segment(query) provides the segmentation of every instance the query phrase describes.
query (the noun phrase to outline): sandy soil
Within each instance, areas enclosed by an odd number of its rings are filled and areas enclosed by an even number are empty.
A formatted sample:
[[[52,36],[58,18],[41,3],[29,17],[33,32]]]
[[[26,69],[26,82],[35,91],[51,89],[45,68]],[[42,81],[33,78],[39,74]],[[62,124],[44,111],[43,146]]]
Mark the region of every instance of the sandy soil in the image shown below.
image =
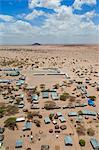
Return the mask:
[[[94,83],[95,82],[99,83],[99,76],[95,76],[99,74],[99,45],[75,45],[71,46],[61,45],[43,45],[39,46],[0,46],[0,67],[3,68],[6,63],[6,67],[21,67],[21,73],[26,76],[26,83],[30,86],[35,86],[39,87],[41,83],[42,84],[46,84],[46,88],[52,88],[54,84],[58,83],[61,85],[64,81],[69,82],[69,80],[73,80],[82,81],[85,83],[85,79],[91,78],[90,83]],[[40,100],[39,104],[40,108],[40,113],[44,116],[41,120],[41,128],[36,127],[34,123],[32,125],[32,130],[34,138],[34,143],[31,143],[29,137],[26,135],[30,135],[30,131],[22,132],[23,123],[18,123],[19,130],[12,131],[6,128],[4,135],[5,136],[4,141],[4,146],[9,148],[9,150],[15,150],[15,143],[18,138],[19,140],[21,135],[24,142],[22,150],[26,150],[29,146],[33,150],[40,150],[42,144],[46,144],[50,145],[50,150],[55,150],[55,146],[58,145],[60,148],[60,150],[66,150],[64,149],[71,150],[92,150],[92,147],[90,143],[90,139],[91,137],[86,134],[85,136],[79,136],[76,132],[76,128],[74,127],[75,123],[71,123],[70,119],[68,116],[68,112],[73,111],[77,112],[84,109],[84,108],[66,109],[55,110],[47,111],[45,109],[41,109],[44,105],[46,99],[42,99],[42,94],[39,98]],[[60,138],[56,138],[57,133],[49,133],[49,129],[54,129],[54,125],[51,123],[47,125],[44,122],[44,117],[49,115],[52,112],[56,113],[57,111],[61,112],[66,119],[66,123],[67,129],[58,134]],[[33,76],[33,68],[59,68],[65,73],[69,74],[70,79],[66,79],[63,75],[55,76],[54,75],[48,76],[47,75],[43,76]],[[95,131],[95,136],[99,141],[99,119],[98,123],[91,117],[87,121],[83,116],[83,125],[86,129],[92,127]],[[93,87],[87,84],[88,88],[87,90],[90,95],[96,95],[96,102],[95,100],[96,107],[92,107],[88,106],[86,108],[93,111],[99,112],[99,94],[97,90],[96,91],[96,87],[97,86]],[[72,96],[73,90],[76,86],[76,84],[73,84],[67,87],[61,87],[56,91],[59,95],[64,92],[70,93]],[[73,146],[65,146],[64,141],[64,136],[70,134],[68,133],[72,133],[73,142]],[[79,139],[82,138],[86,140],[86,144],[84,148],[79,147]],[[63,102],[65,101],[56,101],[57,105],[61,106],[69,104],[69,101]],[[80,97],[76,97],[76,101],[79,101],[83,103],[87,102],[87,98],[82,99],[80,95]],[[24,99],[25,104],[25,108],[30,109],[30,103],[27,102],[26,95]],[[0,126],[3,126],[3,122],[10,116],[4,116],[0,121]],[[26,116],[21,109],[16,116]],[[12,77],[7,77],[3,75],[0,78],[1,79],[9,79]],[[80,90],[76,90],[74,96],[80,94]],[[4,102],[2,97],[0,94],[0,102]],[[44,132],[41,135],[39,132],[40,130]],[[62,125],[59,120],[57,124]],[[52,100],[50,96],[48,100]],[[92,123],[88,123],[91,119]],[[38,141],[38,137],[42,138]],[[3,73],[0,72],[0,74],[5,74]],[[22,136],[25,135],[25,137]],[[18,77],[13,77],[16,78]]]

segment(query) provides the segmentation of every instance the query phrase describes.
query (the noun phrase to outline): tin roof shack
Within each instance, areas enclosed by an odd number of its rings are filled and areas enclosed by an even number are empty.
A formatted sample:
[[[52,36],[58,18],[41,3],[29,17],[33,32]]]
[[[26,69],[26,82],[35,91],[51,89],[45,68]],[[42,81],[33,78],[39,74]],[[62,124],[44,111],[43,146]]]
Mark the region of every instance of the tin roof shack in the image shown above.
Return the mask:
[[[43,91],[42,94],[42,98],[49,98],[49,94],[48,91]]]
[[[99,140],[98,142],[95,138],[91,138],[90,142],[94,150],[99,150]]]
[[[16,143],[15,147],[18,148],[22,148],[23,142],[23,140],[17,140]]]
[[[55,100],[59,100],[59,97],[56,91],[52,91],[51,94],[52,99]]]
[[[5,130],[4,128],[0,127],[0,134],[3,134]]]
[[[7,73],[7,75],[14,77],[15,76],[19,76],[20,74],[20,72],[18,71],[14,71],[10,73]]]
[[[25,118],[24,117],[20,117],[16,119],[16,122],[24,122],[25,120]]]
[[[57,112],[56,114],[59,118],[60,116],[61,118],[62,114],[61,112]]]
[[[88,100],[88,105],[91,106],[95,106],[95,102],[91,99]]]
[[[11,83],[11,80],[6,80],[0,79],[0,83]]]
[[[33,95],[32,97],[32,101],[38,101],[39,98],[38,95]]]
[[[82,115],[85,115],[96,116],[97,113],[89,110],[82,110]]]
[[[73,144],[71,136],[65,136],[64,138],[64,142],[66,146],[70,146],[68,145],[72,146]]]
[[[31,130],[32,124],[31,122],[25,122],[23,129],[23,131],[30,130]]]
[[[60,117],[59,118],[59,119],[61,122],[62,123],[66,122],[66,119],[62,116]]]
[[[50,117],[45,117],[44,120],[45,124],[49,124],[51,122],[49,118]]]
[[[74,117],[78,115],[77,112],[69,112],[68,115],[70,117]]]
[[[0,134],[0,141],[3,141],[4,139],[4,135]]]

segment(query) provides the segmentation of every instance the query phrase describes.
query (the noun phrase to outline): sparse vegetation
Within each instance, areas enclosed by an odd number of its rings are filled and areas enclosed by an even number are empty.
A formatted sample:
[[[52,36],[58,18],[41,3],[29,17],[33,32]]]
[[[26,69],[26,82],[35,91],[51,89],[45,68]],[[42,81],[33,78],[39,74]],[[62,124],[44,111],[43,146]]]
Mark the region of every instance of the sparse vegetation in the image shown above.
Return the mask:
[[[56,105],[56,103],[52,101],[47,101],[46,103],[45,101],[44,108],[48,110],[50,109],[53,109]]]
[[[70,97],[69,93],[62,93],[64,94],[60,95],[60,100],[65,101]]]
[[[87,130],[87,134],[90,136],[94,136],[95,134],[95,133],[94,129],[90,128],[88,129]]]
[[[15,127],[17,127],[16,122],[16,117],[10,117],[12,118],[8,118],[4,123],[4,127],[7,127],[14,130]]]
[[[86,143],[85,140],[81,139],[79,141],[80,146],[83,146],[81,147],[85,146]]]

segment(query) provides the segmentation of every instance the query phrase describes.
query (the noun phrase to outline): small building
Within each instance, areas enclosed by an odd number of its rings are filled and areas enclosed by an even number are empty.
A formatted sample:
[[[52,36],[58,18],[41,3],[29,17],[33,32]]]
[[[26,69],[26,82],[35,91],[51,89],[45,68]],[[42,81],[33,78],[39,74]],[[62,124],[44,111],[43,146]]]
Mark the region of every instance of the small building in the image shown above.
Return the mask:
[[[16,119],[16,122],[21,122],[25,121],[25,118],[24,117],[20,117]]]
[[[2,133],[6,130],[4,128],[0,127],[0,134],[4,134]]]
[[[68,115],[70,117],[77,116],[78,115],[77,112],[69,112]]]
[[[95,138],[91,138],[90,142],[94,150],[99,150],[99,140],[98,142]]]
[[[61,122],[62,123],[66,122],[66,119],[62,116],[60,117],[59,118],[59,119]]]
[[[33,95],[32,97],[32,101],[38,101],[38,95]]]
[[[95,106],[95,104],[93,100],[89,99],[88,101],[88,105],[91,106]]]
[[[3,141],[4,139],[4,135],[0,134],[0,141]]]
[[[23,141],[21,140],[17,140],[16,143],[15,147],[17,148],[21,148],[23,144]]]
[[[42,92],[42,98],[49,98],[49,93],[47,91],[43,91],[45,92]]]
[[[85,115],[96,116],[97,113],[89,110],[82,110],[82,115]]]
[[[27,130],[31,130],[32,124],[31,122],[27,122],[24,124],[23,131]]]
[[[58,95],[56,91],[52,92],[51,91],[51,96],[53,100],[58,100],[59,99]]]
[[[49,124],[51,122],[49,118],[50,117],[45,117],[44,120],[45,124]]]
[[[64,138],[64,142],[66,146],[70,146],[68,145],[72,146],[73,145],[72,138],[71,136],[65,136]]]
[[[62,116],[62,113],[61,112],[57,112],[56,114],[58,117]]]

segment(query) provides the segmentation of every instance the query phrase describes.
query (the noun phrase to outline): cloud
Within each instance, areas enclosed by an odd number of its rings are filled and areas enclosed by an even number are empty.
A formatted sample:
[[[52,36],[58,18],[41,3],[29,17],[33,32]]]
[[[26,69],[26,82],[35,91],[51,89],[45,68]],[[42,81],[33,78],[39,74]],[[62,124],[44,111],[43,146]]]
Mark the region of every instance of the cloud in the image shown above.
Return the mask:
[[[26,21],[27,20],[31,20],[37,17],[44,15],[45,15],[47,14],[43,12],[45,11],[41,11],[33,10],[32,13],[29,14],[25,16]]]
[[[0,26],[0,30],[1,38],[2,38],[1,42],[4,43],[25,44],[37,42],[44,43],[90,43],[99,43],[99,25],[95,25],[92,20],[93,17],[97,15],[94,10],[86,13],[82,15],[73,14],[73,8],[69,6],[69,7],[62,5],[60,7],[60,3],[53,5],[52,5],[52,2],[50,6],[52,9],[52,6],[54,7],[55,13],[51,14],[50,13],[46,13],[40,10],[33,10],[32,13],[28,14],[23,16],[23,21],[22,19],[18,20],[12,19],[16,20],[12,22],[1,22]],[[35,17],[42,16],[42,15],[46,15],[46,18],[41,26],[34,26],[28,22],[30,21],[28,20],[33,20]],[[40,4],[38,2],[38,6],[39,5],[41,6],[41,2]],[[47,7],[49,7],[48,3],[47,2]],[[42,4],[44,6],[43,2],[41,0]],[[26,19],[24,22],[24,18]]]
[[[12,16],[0,14],[0,19],[7,22],[12,21],[14,21],[14,18]]]
[[[90,5],[88,6],[92,5],[96,5],[97,1],[96,3],[96,0],[75,0],[73,5],[74,9],[79,9],[80,10],[83,4]]]
[[[52,9],[57,8],[61,5],[61,1],[63,0],[29,0],[29,8],[42,7],[51,8]]]

